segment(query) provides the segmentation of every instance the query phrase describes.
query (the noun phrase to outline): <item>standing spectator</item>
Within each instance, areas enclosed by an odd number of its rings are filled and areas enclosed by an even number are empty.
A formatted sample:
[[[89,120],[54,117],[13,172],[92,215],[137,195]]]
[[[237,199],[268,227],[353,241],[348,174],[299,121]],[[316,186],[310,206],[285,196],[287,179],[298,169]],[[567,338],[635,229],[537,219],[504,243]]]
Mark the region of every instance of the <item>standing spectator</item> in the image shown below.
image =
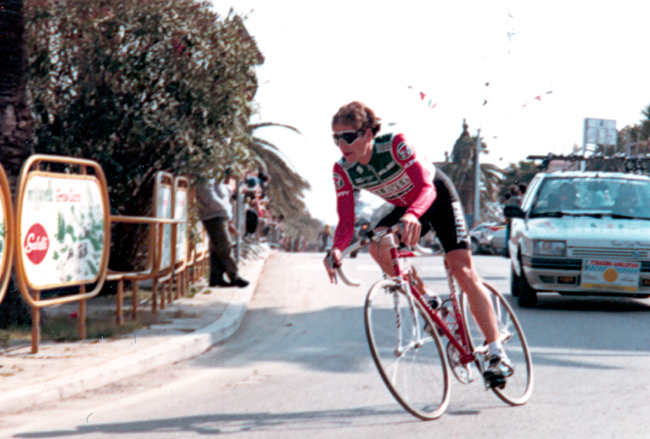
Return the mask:
[[[284,219],[284,215],[280,214],[277,217],[277,241],[284,249],[283,242],[285,237],[284,232],[284,225],[283,223]]]
[[[323,230],[320,232],[318,237],[321,242],[319,248],[319,252],[323,252],[329,249],[329,248],[331,244],[331,235],[332,237],[331,226],[328,224],[326,224]]]
[[[238,276],[238,267],[231,255],[232,244],[228,232],[238,233],[232,222],[232,208],[231,203],[232,191],[231,187],[232,178],[230,170],[226,170],[226,178],[220,183],[213,178],[206,183],[197,187],[197,195],[200,218],[210,238],[211,265],[209,286],[234,287],[246,287],[250,282]],[[224,273],[228,274],[229,282],[224,279]]]
[[[506,205],[514,205],[518,206],[521,204],[522,198],[522,193],[519,187],[520,186],[512,185],[509,189],[510,197]]]
[[[245,198],[247,202],[246,219],[246,237],[254,238],[258,226],[259,218],[260,199],[261,191],[258,184],[259,182],[256,176],[249,176],[246,181]]]
[[[513,185],[509,188],[509,192],[506,195],[506,201],[505,205],[509,205],[520,206],[522,201],[522,193],[520,188],[523,186],[525,192],[526,185],[522,185],[517,186]],[[509,250],[508,246],[510,238],[511,225],[511,221],[508,217],[506,220],[505,243],[505,252],[504,256],[509,259]]]
[[[522,183],[518,185],[519,191],[522,198],[525,194],[527,189],[527,185]]]
[[[293,240],[292,245],[292,252],[298,252],[300,251],[301,241],[301,237],[298,233]]]

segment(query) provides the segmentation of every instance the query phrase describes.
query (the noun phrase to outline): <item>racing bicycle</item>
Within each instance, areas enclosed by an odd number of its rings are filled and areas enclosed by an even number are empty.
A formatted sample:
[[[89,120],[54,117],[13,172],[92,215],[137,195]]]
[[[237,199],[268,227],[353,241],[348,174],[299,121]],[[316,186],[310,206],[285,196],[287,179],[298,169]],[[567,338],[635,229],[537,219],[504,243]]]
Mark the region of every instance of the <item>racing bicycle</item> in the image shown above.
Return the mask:
[[[446,261],[445,266],[449,288],[449,296],[433,309],[413,286],[412,268],[409,258],[430,253],[418,245],[413,250],[398,246],[399,225],[380,231],[372,231],[342,252],[342,259],[351,253],[384,238],[391,240],[390,253],[395,273],[392,278],[384,274],[384,279],[375,283],[368,292],[364,309],[366,334],[373,360],[384,382],[395,399],[406,411],[423,420],[437,420],[445,411],[450,401],[450,371],[461,384],[468,384],[475,381],[472,363],[478,371],[478,375],[486,390],[490,390],[504,402],[513,406],[524,405],[529,399],[533,390],[533,364],[523,330],[509,302],[490,284],[482,282],[489,293],[498,322],[499,338],[514,368],[514,374],[503,384],[494,385],[483,378],[483,372],[487,366],[487,343],[470,311],[466,293],[458,292]],[[348,278],[341,267],[337,267],[337,272],[343,282],[351,286],[359,286],[360,282]]]

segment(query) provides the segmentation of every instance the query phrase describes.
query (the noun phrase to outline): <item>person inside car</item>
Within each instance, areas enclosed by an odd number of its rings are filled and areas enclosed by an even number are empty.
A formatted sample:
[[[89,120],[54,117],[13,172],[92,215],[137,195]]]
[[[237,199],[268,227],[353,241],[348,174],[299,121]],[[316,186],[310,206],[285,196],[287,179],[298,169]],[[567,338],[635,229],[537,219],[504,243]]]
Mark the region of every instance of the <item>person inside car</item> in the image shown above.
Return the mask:
[[[576,202],[577,198],[576,191],[574,187],[571,183],[566,182],[561,184],[557,194],[551,195],[549,198],[549,210],[553,211],[572,210],[577,208]]]
[[[620,215],[633,216],[637,214],[638,208],[637,197],[636,190],[630,184],[626,184],[621,186],[618,192],[614,206],[614,213]]]

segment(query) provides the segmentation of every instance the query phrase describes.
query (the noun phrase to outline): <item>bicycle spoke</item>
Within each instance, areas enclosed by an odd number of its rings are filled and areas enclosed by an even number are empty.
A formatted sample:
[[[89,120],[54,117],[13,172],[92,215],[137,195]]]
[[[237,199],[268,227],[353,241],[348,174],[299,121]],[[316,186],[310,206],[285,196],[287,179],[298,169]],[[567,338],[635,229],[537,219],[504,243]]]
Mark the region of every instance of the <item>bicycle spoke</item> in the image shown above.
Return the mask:
[[[441,345],[438,338],[423,331],[425,322],[415,302],[409,299],[403,291],[395,288],[394,282],[387,280],[378,282],[369,292],[366,304],[366,330],[372,355],[382,378],[397,401],[410,413],[422,419],[435,419],[443,413],[448,403],[449,391],[449,379]]]
[[[510,405],[522,405],[529,399],[533,388],[533,372],[532,361],[523,331],[512,309],[506,300],[500,295],[488,284],[484,285],[490,293],[493,306],[497,318],[500,337],[504,349],[514,368],[514,374],[507,378],[505,389],[492,389],[499,398]],[[474,350],[480,355],[484,355],[487,351],[484,337],[473,317],[469,317],[469,307],[466,297],[463,297],[463,311],[469,337]]]

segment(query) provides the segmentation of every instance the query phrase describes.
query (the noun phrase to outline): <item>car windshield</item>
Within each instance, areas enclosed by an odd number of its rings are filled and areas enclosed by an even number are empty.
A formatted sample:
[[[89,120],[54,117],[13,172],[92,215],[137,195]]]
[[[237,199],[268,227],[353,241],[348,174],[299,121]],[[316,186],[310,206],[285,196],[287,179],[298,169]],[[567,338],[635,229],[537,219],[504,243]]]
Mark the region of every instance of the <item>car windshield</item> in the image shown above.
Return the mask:
[[[650,181],[606,177],[559,177],[557,178],[548,178],[543,181],[531,212],[531,216],[610,216],[618,218],[643,219],[650,219]]]

